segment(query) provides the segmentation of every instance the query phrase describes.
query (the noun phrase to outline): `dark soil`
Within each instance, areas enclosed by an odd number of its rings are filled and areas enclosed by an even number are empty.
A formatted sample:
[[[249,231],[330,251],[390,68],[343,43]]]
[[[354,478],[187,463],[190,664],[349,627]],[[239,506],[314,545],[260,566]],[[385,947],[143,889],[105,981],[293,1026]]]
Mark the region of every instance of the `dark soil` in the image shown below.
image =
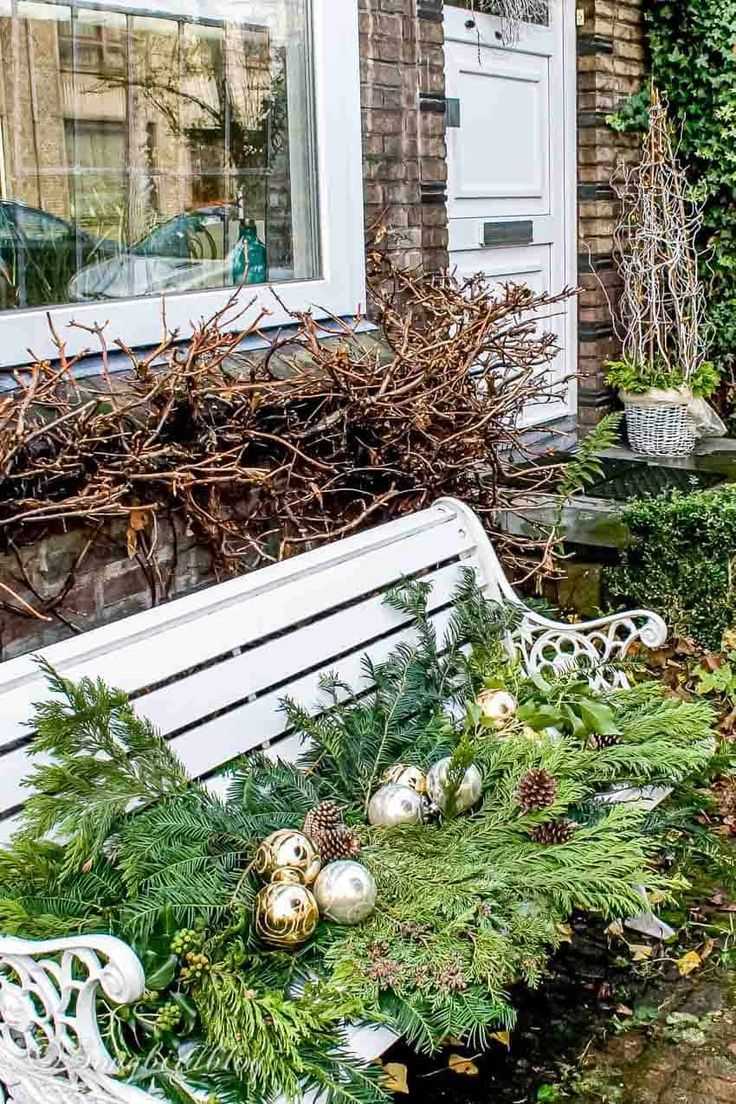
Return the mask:
[[[512,995],[518,1015],[509,1050],[501,1043],[493,1042],[490,1049],[482,1055],[457,1046],[432,1057],[419,1056],[399,1042],[384,1057],[384,1062],[399,1062],[407,1065],[410,1097],[424,1104],[476,1104],[523,1104],[537,1100],[538,1087],[558,1081],[561,1067],[576,1065],[593,1040],[604,1035],[618,1005],[630,1005],[642,997],[646,984],[633,974],[630,963],[610,941],[602,928],[578,919],[573,924],[573,942],[564,944],[550,962],[548,978],[538,990],[520,988]],[[452,1052],[472,1059],[479,1070],[478,1075],[461,1075],[448,1068],[448,1058]],[[397,1096],[397,1102],[408,1097]]]

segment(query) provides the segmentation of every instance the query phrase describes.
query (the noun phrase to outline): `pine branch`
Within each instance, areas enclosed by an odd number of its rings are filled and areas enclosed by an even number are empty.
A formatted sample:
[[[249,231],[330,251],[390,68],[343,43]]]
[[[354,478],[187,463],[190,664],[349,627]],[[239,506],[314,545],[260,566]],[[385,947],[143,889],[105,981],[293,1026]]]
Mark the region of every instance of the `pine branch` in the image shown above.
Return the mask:
[[[59,676],[45,661],[41,662],[54,698],[35,704],[35,714],[30,724],[35,734],[30,753],[51,760],[35,766],[23,784],[33,791],[24,808],[20,837],[33,842],[51,835],[66,842],[65,867],[69,872],[95,861],[121,818],[132,808],[185,790],[190,783],[182,764],[149,722],[137,716],[124,693],[110,688],[104,682],[85,679],[76,684]]]

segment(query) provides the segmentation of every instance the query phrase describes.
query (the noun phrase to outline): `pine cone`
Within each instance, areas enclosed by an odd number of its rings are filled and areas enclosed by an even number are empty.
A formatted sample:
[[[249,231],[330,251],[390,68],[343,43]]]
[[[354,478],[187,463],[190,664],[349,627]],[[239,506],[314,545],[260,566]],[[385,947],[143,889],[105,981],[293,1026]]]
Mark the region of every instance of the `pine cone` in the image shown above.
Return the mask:
[[[328,800],[322,802],[307,813],[302,830],[311,840],[314,832],[322,832],[337,828],[343,824],[343,818],[341,809],[335,802]]]
[[[344,824],[341,811],[338,805],[331,801],[325,801],[307,814],[303,828],[304,834],[310,838],[319,852],[323,865],[333,861],[355,858],[360,852],[361,846],[357,834]]]
[[[361,850],[361,845],[357,834],[344,824],[337,828],[319,832],[312,838],[320,854],[323,864],[342,859],[349,859],[357,857]]]
[[[617,734],[602,734],[596,733],[591,736],[590,740],[592,745],[596,750],[600,750],[621,744],[621,737]]]
[[[531,837],[535,842],[543,844],[559,844],[568,842],[574,835],[577,825],[568,819],[563,818],[558,820],[545,822],[532,830]]]
[[[517,791],[517,799],[522,809],[526,812],[541,810],[553,804],[556,798],[558,790],[557,782],[549,772],[543,769],[531,769],[521,778]]]

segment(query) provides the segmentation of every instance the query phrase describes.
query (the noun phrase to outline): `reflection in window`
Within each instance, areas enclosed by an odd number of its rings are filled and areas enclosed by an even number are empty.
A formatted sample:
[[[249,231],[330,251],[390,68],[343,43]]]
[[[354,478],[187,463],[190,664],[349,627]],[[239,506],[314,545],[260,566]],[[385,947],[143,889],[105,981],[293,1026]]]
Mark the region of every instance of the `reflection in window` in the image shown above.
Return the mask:
[[[0,14],[0,109],[3,113],[0,158],[0,306],[4,309],[98,299],[113,299],[236,285],[313,278],[319,276],[311,83],[309,68],[309,0],[164,0],[152,10],[137,0],[111,0],[95,7],[34,0],[17,0],[12,14]],[[0,0],[0,13],[12,10],[6,0]]]

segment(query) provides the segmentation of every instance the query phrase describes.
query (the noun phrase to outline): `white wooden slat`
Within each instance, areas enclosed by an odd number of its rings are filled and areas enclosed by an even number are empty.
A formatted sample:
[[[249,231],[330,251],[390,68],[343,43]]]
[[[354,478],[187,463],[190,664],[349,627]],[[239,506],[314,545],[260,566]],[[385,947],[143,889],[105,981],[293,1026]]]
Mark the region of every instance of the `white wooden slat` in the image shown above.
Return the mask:
[[[292,697],[313,715],[324,709],[327,703],[320,695],[320,681],[323,676],[333,671],[358,692],[369,687],[363,676],[362,664],[363,656],[367,655],[376,663],[386,658],[400,640],[411,639],[413,630],[407,629],[353,653],[336,664],[329,664],[294,681],[289,687],[277,690],[172,739],[171,745],[193,776],[201,776],[241,754],[258,747],[266,741],[274,741],[284,730],[286,720],[279,706],[285,695]],[[450,611],[444,610],[432,618],[440,635],[449,621]]]
[[[357,560],[353,557],[333,564],[328,571],[300,577],[224,604],[217,598],[218,587],[211,588],[210,608],[200,608],[194,616],[179,619],[171,626],[142,637],[137,628],[138,614],[126,620],[135,639],[102,650],[94,648],[78,660],[69,661],[56,644],[40,653],[66,675],[77,680],[84,675],[100,676],[130,693],[177,674],[231,649],[283,630],[326,609],[389,585],[404,576],[460,554],[468,556],[473,550],[469,537],[461,538],[456,526],[444,524],[435,526],[430,535],[421,531],[389,546],[369,549]],[[0,746],[25,735],[24,723],[28,718],[33,702],[44,696],[44,679],[36,670],[18,686],[0,695],[2,723]],[[170,604],[174,607],[188,600],[182,599]],[[104,630],[94,630],[89,637]]]
[[[136,712],[146,717],[166,735],[298,674],[305,669],[362,646],[369,641],[400,626],[407,618],[386,605],[380,594],[358,604],[304,626],[288,634],[271,639],[264,644],[187,676],[136,699]],[[428,606],[430,612],[449,601],[460,580],[462,568],[453,563],[424,578],[433,585]]]
[[[0,821],[0,845],[4,845],[8,843],[16,830],[20,827],[21,823],[20,816],[15,816],[6,820]]]
[[[332,670],[358,691],[367,685],[362,677],[362,657],[368,654],[376,663],[385,658],[401,639],[409,639],[412,630],[404,629],[367,647],[359,647],[350,655],[336,662],[327,662],[318,669],[291,682],[289,686],[273,691],[202,724],[173,739],[170,743],[192,776],[198,777],[209,772],[239,755],[276,739],[283,733],[286,721],[280,705],[286,694],[298,701],[311,713],[318,713],[325,703],[319,703],[320,679]],[[22,779],[28,775],[30,764],[26,748],[21,747],[7,754],[1,762],[0,791],[0,813],[22,804],[28,796],[28,790],[21,786]],[[449,620],[450,610],[444,609],[432,617],[438,633],[443,634]],[[7,838],[4,829],[5,822],[0,821],[0,839]],[[288,754],[284,745],[283,755]]]
[[[119,645],[193,618],[197,615],[285,585],[288,581],[300,579],[307,584],[309,577],[343,562],[356,559],[369,550],[389,547],[419,533],[429,533],[437,526],[455,524],[463,507],[457,500],[443,499],[441,504],[344,539],[321,546],[309,552],[193,593],[169,603],[139,613],[131,617],[98,628],[48,647],[42,652],[53,665],[59,667],[110,650]],[[0,686],[7,691],[36,671],[32,657],[25,655],[0,664]],[[463,515],[461,528],[467,528],[467,521]]]

